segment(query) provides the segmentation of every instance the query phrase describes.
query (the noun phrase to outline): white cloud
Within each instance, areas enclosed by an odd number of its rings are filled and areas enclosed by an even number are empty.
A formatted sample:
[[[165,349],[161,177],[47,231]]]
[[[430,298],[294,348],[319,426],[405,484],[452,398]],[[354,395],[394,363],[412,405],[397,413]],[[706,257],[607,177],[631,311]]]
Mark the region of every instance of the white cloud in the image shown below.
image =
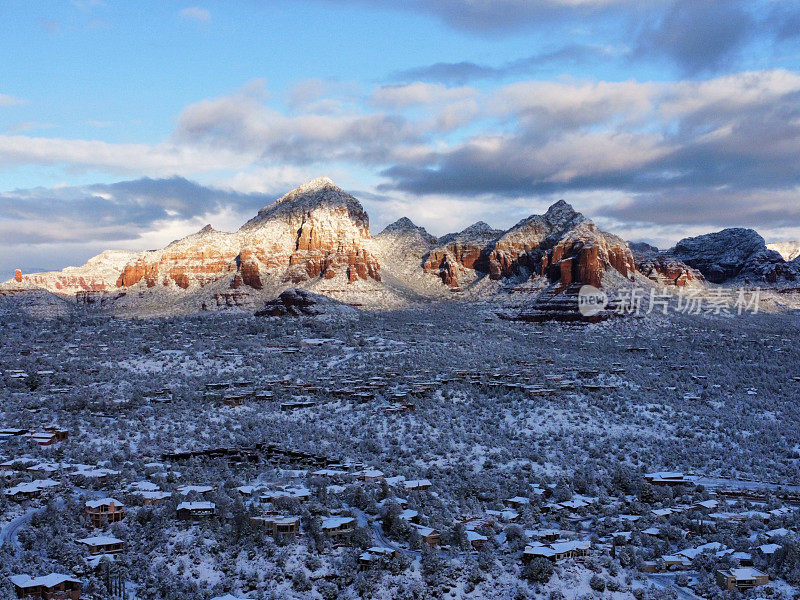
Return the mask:
[[[5,106],[13,106],[23,104],[22,100],[14,96],[3,94],[0,93],[0,107]]]
[[[211,13],[206,9],[197,6],[193,7],[189,7],[182,9],[179,13],[180,18],[187,20],[191,20],[201,22],[209,22],[211,18]]]
[[[106,169],[116,173],[147,173],[153,175],[169,175],[177,173],[192,173],[222,169],[242,168],[254,160],[254,156],[219,148],[202,148],[165,142],[157,144],[117,144],[94,140],[78,140],[40,137],[0,135],[0,164],[65,164],[73,167]]]
[[[372,96],[372,102],[377,105],[393,109],[402,109],[416,105],[424,105],[439,104],[473,98],[477,95],[477,90],[471,87],[448,87],[443,84],[418,82],[408,84],[377,87]]]

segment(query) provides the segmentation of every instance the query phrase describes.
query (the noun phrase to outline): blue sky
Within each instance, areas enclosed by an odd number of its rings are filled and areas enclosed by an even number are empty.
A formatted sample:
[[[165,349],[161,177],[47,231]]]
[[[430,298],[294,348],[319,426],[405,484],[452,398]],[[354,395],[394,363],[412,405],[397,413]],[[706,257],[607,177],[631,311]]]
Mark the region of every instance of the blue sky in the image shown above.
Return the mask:
[[[0,6],[0,276],[18,266],[28,271],[80,262],[107,247],[141,248],[159,245],[211,222],[216,228],[237,228],[257,207],[314,175],[327,174],[363,200],[376,229],[406,214],[438,235],[481,219],[503,228],[563,197],[604,226],[630,239],[667,245],[686,235],[737,225],[756,227],[767,239],[800,237],[800,13],[794,2],[717,0],[436,0],[243,0],[239,2],[116,2],[112,0],[7,1]]]

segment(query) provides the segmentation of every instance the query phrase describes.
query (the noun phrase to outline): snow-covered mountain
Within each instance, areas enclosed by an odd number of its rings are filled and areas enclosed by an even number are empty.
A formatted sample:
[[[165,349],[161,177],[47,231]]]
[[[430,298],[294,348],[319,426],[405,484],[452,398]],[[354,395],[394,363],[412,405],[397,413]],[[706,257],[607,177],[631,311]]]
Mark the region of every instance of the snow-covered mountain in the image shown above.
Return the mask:
[[[467,299],[485,299],[526,284],[526,291],[548,290],[551,294],[582,284],[601,286],[633,280],[637,270],[661,285],[730,281],[785,282],[800,278],[800,260],[786,262],[780,254],[767,248],[762,238],[752,230],[734,229],[683,240],[668,252],[637,245],[635,257],[625,240],[603,231],[561,199],[542,215],[531,215],[504,232],[481,222],[438,239],[404,217],[371,238],[368,215],[359,201],[324,176],[297,187],[263,209],[236,232],[220,232],[209,225],[160,249],[140,252],[105,251],[82,266],[47,273],[18,273],[1,287],[7,294],[42,289],[72,301],[102,307],[113,307],[116,312],[142,314],[168,314],[231,307],[258,308],[288,288],[301,288],[351,304],[379,307],[399,306],[410,302],[451,297],[451,291],[469,292],[458,296]]]
[[[772,284],[795,281],[800,278],[800,272],[797,265],[786,261],[778,252],[768,249],[762,237],[755,230],[743,228],[729,228],[722,231],[681,240],[669,251],[670,255],[690,266],[696,268],[712,283],[723,283],[731,280],[761,284],[766,283]]]
[[[782,241],[767,244],[768,249],[778,252],[787,262],[792,261],[800,257],[800,241]]]
[[[437,272],[445,284],[456,288],[465,279],[474,279],[476,274],[484,274],[495,280],[514,278],[528,279],[531,275],[545,276],[552,283],[557,283],[562,288],[577,282],[600,286],[606,271],[611,270],[628,279],[634,272],[634,261],[627,243],[620,238],[600,230],[590,221],[561,199],[549,208],[545,215],[533,215],[521,221],[507,231],[493,230],[481,222],[459,233],[447,237],[447,242],[432,250],[424,263],[426,270]]]

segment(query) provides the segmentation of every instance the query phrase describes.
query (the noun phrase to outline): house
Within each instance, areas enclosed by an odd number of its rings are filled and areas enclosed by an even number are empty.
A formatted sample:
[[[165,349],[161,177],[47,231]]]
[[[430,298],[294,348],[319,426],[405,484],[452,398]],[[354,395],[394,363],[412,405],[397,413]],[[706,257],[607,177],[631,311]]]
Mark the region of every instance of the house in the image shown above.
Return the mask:
[[[27,433],[22,436],[27,439],[36,443],[41,446],[49,446],[54,444],[58,441],[55,434],[47,431],[42,432],[36,431],[32,431]]]
[[[392,548],[375,546],[368,549],[359,556],[359,566],[367,568],[375,563],[379,563],[395,557],[399,554],[398,550]]]
[[[84,545],[88,548],[90,555],[107,554],[114,554],[122,552],[125,544],[124,541],[112,536],[94,536],[76,540],[79,543]]]
[[[59,442],[67,440],[69,436],[69,430],[52,425],[48,426],[45,426],[44,429],[47,432],[53,434],[56,442]]]
[[[213,516],[216,512],[216,507],[213,502],[203,501],[197,501],[193,502],[183,502],[178,505],[176,510],[178,519],[185,520],[194,520]]]
[[[419,515],[418,511],[411,509],[404,509],[397,517],[401,519],[410,523],[419,523],[420,519],[420,515]]]
[[[716,573],[717,584],[724,590],[737,590],[741,592],[769,583],[769,579],[768,575],[752,567],[740,567],[727,570],[718,570]]]
[[[294,516],[283,516],[275,514],[269,514],[267,515],[251,517],[251,523],[264,527],[270,535],[274,537],[278,536],[293,537],[299,534],[300,528],[300,517]]]
[[[85,505],[86,509],[86,513],[94,527],[101,527],[109,523],[114,523],[122,520],[125,515],[124,504],[113,498],[104,498],[102,499],[87,501]]]
[[[486,542],[489,541],[487,537],[473,530],[466,530],[466,535],[468,540],[470,544],[473,549],[478,550],[483,547]]]
[[[60,483],[51,479],[42,479],[18,484],[4,492],[6,496],[16,501],[20,501],[41,496],[44,492],[53,488],[58,487]]]
[[[520,509],[521,507],[526,506],[530,504],[530,499],[520,496],[516,496],[505,500],[505,504],[512,508],[516,509]]]
[[[14,575],[9,578],[19,599],[23,598],[47,600],[80,600],[82,582],[67,575],[56,573],[34,578],[29,575]]]
[[[404,486],[407,491],[417,491],[429,489],[432,485],[428,479],[420,479],[418,480],[413,480],[405,481]]]
[[[289,487],[285,487],[282,489],[265,491],[260,497],[260,502],[271,502],[279,498],[294,498],[301,502],[309,500],[311,497],[311,490],[303,486],[293,486]]]
[[[213,486],[203,485],[183,485],[176,490],[182,495],[187,495],[193,492],[198,494],[203,495],[214,490]]]
[[[782,548],[782,545],[771,543],[762,545],[757,548],[760,553],[765,556],[771,556],[777,551]]]
[[[437,546],[441,543],[440,534],[436,529],[418,524],[410,523],[416,529],[422,540],[424,542],[430,546]]]
[[[354,531],[355,523],[356,523],[355,518],[340,516],[331,516],[323,519],[321,526],[322,531],[328,536],[332,538],[350,534]]]
[[[537,530],[526,530],[526,535],[539,541],[544,542],[555,542],[561,535],[561,531],[558,529],[539,529]]]
[[[377,469],[372,468],[368,468],[356,473],[356,478],[362,481],[369,482],[380,481],[384,479],[384,473]]]
[[[141,491],[137,494],[142,498],[144,506],[154,505],[158,504],[168,499],[172,496],[173,493],[159,490],[154,490],[152,491]]]
[[[655,472],[651,473],[645,474],[645,478],[651,485],[664,485],[668,486],[683,485],[689,485],[695,483],[681,472]]]
[[[556,542],[548,546],[542,545],[535,545],[527,546],[523,553],[523,561],[529,561],[535,557],[540,556],[556,562],[570,558],[580,559],[589,555],[591,544],[590,540],[576,540],[574,541]]]
[[[674,569],[681,569],[679,570],[688,569],[691,567],[691,561],[688,557],[680,555],[664,555],[662,559],[664,563],[664,567],[669,570]]]
[[[710,542],[694,548],[689,548],[681,550],[676,553],[680,556],[686,557],[690,561],[694,560],[699,555],[703,553],[710,552],[718,553],[726,549],[724,545],[719,542]]]

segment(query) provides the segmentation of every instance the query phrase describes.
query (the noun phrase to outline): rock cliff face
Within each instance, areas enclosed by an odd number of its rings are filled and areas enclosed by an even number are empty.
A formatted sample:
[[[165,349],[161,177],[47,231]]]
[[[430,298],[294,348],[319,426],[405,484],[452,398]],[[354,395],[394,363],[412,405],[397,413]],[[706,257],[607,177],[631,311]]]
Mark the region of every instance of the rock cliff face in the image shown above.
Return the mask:
[[[514,277],[528,278],[532,275],[545,276],[562,289],[573,283],[582,283],[600,286],[605,272],[612,267],[625,277],[632,277],[635,268],[632,254],[623,239],[604,232],[562,200],[551,206],[545,214],[530,216],[505,232],[490,229],[484,224],[478,224],[447,239],[447,243],[431,251],[423,268],[439,274],[445,284],[455,287],[459,285],[459,276],[463,269],[473,269],[496,280]]]
[[[61,271],[25,274],[18,270],[14,277],[15,281],[35,287],[42,288],[59,295],[73,295],[79,292],[96,292],[114,289],[116,281],[127,263],[137,257],[139,253],[122,251],[106,251],[88,260],[86,264],[81,267],[68,267]]]
[[[430,251],[422,267],[427,271],[437,273],[445,285],[455,288],[460,285],[460,278],[467,269],[481,270],[476,268],[476,263],[479,263],[488,245],[503,234],[502,230],[494,230],[487,224],[483,222],[478,222],[460,232],[446,235],[438,240],[439,245]]]
[[[284,280],[298,283],[318,277],[330,279],[342,274],[350,283],[363,279],[381,280],[380,268],[375,258],[367,247],[370,237],[368,216],[356,198],[344,192],[329,179],[323,177],[311,181],[290,192],[271,205],[263,209],[238,231],[243,243],[240,264],[247,264],[252,276],[264,270],[287,267],[282,276]],[[241,278],[247,286],[247,278],[244,274]]]
[[[731,228],[714,233],[681,240],[669,253],[673,257],[698,270],[712,283],[721,283],[736,279],[744,282],[773,284],[783,281],[794,281],[800,277],[797,265],[786,262],[779,253],[768,249],[762,237],[752,229]]]
[[[634,258],[636,269],[654,282],[662,285],[682,287],[696,283],[701,283],[706,280],[700,271],[689,266],[670,255],[659,252],[658,248],[644,243],[634,243],[629,245]]]

